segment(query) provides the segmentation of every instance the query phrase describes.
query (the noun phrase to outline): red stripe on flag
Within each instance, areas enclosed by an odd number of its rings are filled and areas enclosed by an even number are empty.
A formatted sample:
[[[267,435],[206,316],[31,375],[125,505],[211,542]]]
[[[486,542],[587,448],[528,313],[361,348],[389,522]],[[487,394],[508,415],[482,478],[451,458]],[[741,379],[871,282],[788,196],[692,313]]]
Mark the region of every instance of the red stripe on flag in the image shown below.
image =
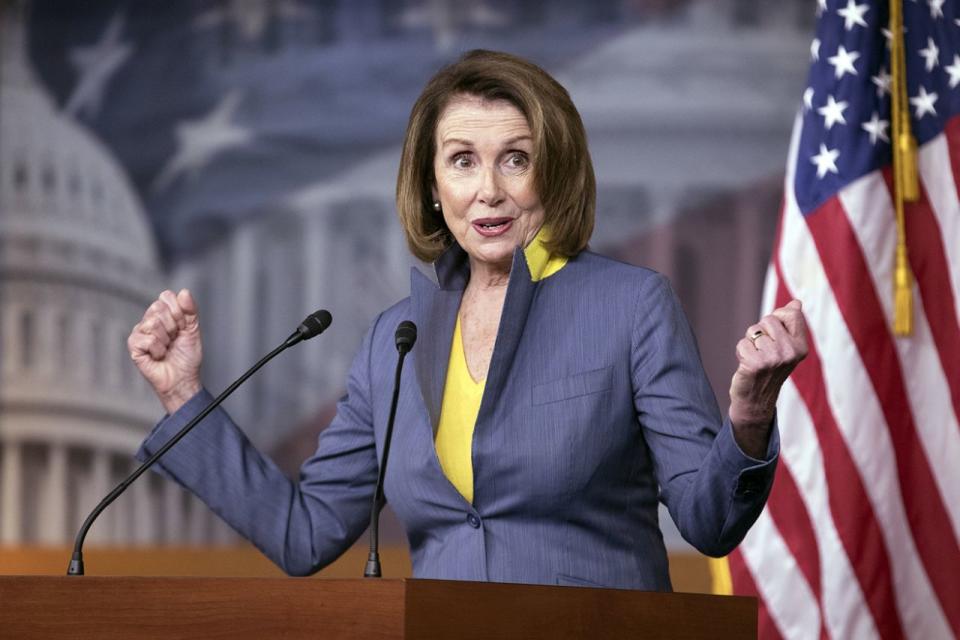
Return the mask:
[[[896,604],[889,556],[879,523],[876,518],[858,469],[829,405],[820,358],[813,340],[808,340],[808,355],[792,373],[791,378],[807,408],[816,431],[827,483],[829,506],[837,532],[857,579],[877,628],[882,637],[900,638],[905,636]],[[788,299],[791,294],[786,288],[778,256],[776,265],[780,286],[784,291],[783,298],[778,290],[778,299]]]
[[[821,582],[820,552],[810,517],[795,481],[787,466],[781,461],[777,468],[774,482],[767,504],[768,511],[782,537],[804,576],[816,600],[820,614],[820,638],[828,638],[825,623]]]
[[[735,594],[758,597],[758,639],[763,640],[782,640],[783,637],[772,618],[748,568],[739,550],[735,550],[727,557]]]
[[[837,197],[833,197],[805,218],[841,313],[861,356],[866,371],[870,378],[886,420],[894,450],[901,496],[917,548],[928,576],[954,633],[960,636],[960,609],[955,603],[960,601],[960,545],[953,534],[953,529],[918,436],[908,402],[898,357],[882,306],[872,285],[872,280],[855,235]],[[831,489],[842,486],[842,479],[839,484],[830,483]]]
[[[944,250],[942,233],[925,189],[921,188],[918,202],[906,203],[905,217],[908,258],[921,295],[923,306],[950,392],[954,412],[960,422],[960,357],[960,332],[952,286],[949,275],[949,263]],[[888,168],[882,172],[891,196],[894,192],[892,171]],[[960,158],[955,159],[951,149],[951,162],[960,162]],[[957,144],[947,136],[948,145]],[[960,155],[960,147],[955,151]],[[960,118],[951,121],[960,122]]]

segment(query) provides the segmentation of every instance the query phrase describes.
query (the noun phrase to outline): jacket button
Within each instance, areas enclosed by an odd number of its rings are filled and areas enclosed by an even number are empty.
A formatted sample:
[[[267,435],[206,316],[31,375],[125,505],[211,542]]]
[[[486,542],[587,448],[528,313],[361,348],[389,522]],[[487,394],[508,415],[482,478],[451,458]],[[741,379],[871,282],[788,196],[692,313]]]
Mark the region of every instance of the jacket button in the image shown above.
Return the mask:
[[[481,521],[477,516],[472,513],[468,513],[466,519],[470,526],[476,529],[480,527]]]

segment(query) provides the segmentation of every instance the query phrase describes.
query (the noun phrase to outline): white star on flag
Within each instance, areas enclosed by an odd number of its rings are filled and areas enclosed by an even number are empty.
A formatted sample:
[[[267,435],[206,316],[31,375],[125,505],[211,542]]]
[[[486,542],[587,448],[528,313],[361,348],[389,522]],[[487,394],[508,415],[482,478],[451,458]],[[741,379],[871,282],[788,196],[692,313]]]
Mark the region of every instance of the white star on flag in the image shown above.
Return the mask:
[[[944,69],[949,75],[949,85],[951,89],[956,87],[960,82],[960,55],[954,55],[953,61],[952,65],[944,67]]]
[[[889,121],[880,119],[876,110],[869,121],[862,123],[861,128],[868,132],[872,144],[876,146],[878,138],[888,143],[890,142],[889,138],[886,132],[889,125]]]
[[[892,77],[887,72],[885,68],[881,68],[878,74],[871,77],[871,82],[877,86],[877,96],[882,97],[884,93],[890,94]]]
[[[812,102],[814,94],[814,89],[811,87],[807,87],[804,91],[803,96],[803,101],[805,111],[811,110],[813,106]]]
[[[837,102],[832,94],[827,96],[827,104],[818,109],[818,113],[824,117],[824,125],[826,129],[830,130],[835,123],[846,124],[843,112],[849,105],[846,101]]]
[[[854,25],[867,26],[867,24],[863,17],[865,13],[869,10],[868,4],[857,5],[854,0],[848,0],[846,8],[837,9],[837,14],[845,19],[844,27],[846,31],[850,31]]]
[[[243,145],[253,139],[253,133],[231,122],[240,103],[241,93],[236,89],[225,96],[213,110],[201,119],[179,123],[176,127],[177,152],[168,162],[154,183],[153,187],[155,191],[164,190],[180,173],[187,173],[192,177],[205,167],[214,156],[228,149]]]
[[[814,38],[811,43],[810,48],[810,52],[811,58],[815,61],[819,61],[819,55],[821,43],[818,38]]]
[[[71,115],[84,113],[92,118],[99,111],[106,86],[111,78],[133,53],[133,48],[129,43],[121,42],[120,37],[124,27],[124,18],[120,13],[111,19],[98,42],[94,45],[74,48],[69,55],[70,61],[78,73],[77,83],[64,108],[65,112]]]
[[[835,78],[840,79],[847,73],[858,75],[853,63],[860,57],[860,53],[855,51],[849,53],[842,44],[838,48],[837,54],[828,58],[828,62],[835,68]]]
[[[922,85],[919,88],[919,94],[909,99],[910,103],[916,107],[915,117],[919,120],[928,113],[931,115],[937,115],[933,104],[938,100],[938,94],[934,92],[928,93]]]
[[[828,173],[838,174],[838,170],[836,166],[836,161],[840,154],[839,150],[833,149],[827,149],[825,144],[821,143],[819,153],[811,157],[811,162],[817,166],[817,177],[821,179]]]
[[[817,0],[816,17],[820,17],[827,9],[827,0]]]
[[[939,50],[932,38],[928,38],[928,47],[919,50],[919,54],[925,59],[925,63],[926,71],[931,72],[933,68],[939,64]]]
[[[945,1],[946,0],[928,0],[928,6],[930,7],[931,19],[941,18],[944,17],[942,7]]]

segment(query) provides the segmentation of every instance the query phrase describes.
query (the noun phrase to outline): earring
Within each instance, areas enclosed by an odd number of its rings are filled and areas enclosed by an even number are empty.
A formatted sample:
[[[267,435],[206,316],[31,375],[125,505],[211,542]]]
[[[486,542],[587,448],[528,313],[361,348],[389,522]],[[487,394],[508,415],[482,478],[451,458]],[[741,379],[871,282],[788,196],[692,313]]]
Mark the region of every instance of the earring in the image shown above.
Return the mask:
[[[441,205],[439,201],[434,201],[433,204],[433,208],[436,212],[440,212],[441,210]]]

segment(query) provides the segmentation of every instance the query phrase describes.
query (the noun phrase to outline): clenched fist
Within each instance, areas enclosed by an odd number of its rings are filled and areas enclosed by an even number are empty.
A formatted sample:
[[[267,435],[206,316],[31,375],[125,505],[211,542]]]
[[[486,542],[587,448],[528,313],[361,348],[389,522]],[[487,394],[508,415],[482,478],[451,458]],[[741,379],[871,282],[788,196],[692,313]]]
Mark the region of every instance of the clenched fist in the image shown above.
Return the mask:
[[[807,331],[799,300],[793,300],[786,305],[775,310],[747,329],[745,337],[738,342],[736,352],[739,364],[731,382],[729,415],[737,442],[746,453],[756,458],[762,458],[766,449],[770,426],[773,418],[780,389],[792,371],[807,354]]]
[[[172,414],[201,389],[200,368],[202,357],[202,348],[197,307],[189,291],[183,288],[177,295],[167,289],[149,306],[140,322],[134,326],[127,342],[131,357],[141,373],[152,386],[167,412]]]

